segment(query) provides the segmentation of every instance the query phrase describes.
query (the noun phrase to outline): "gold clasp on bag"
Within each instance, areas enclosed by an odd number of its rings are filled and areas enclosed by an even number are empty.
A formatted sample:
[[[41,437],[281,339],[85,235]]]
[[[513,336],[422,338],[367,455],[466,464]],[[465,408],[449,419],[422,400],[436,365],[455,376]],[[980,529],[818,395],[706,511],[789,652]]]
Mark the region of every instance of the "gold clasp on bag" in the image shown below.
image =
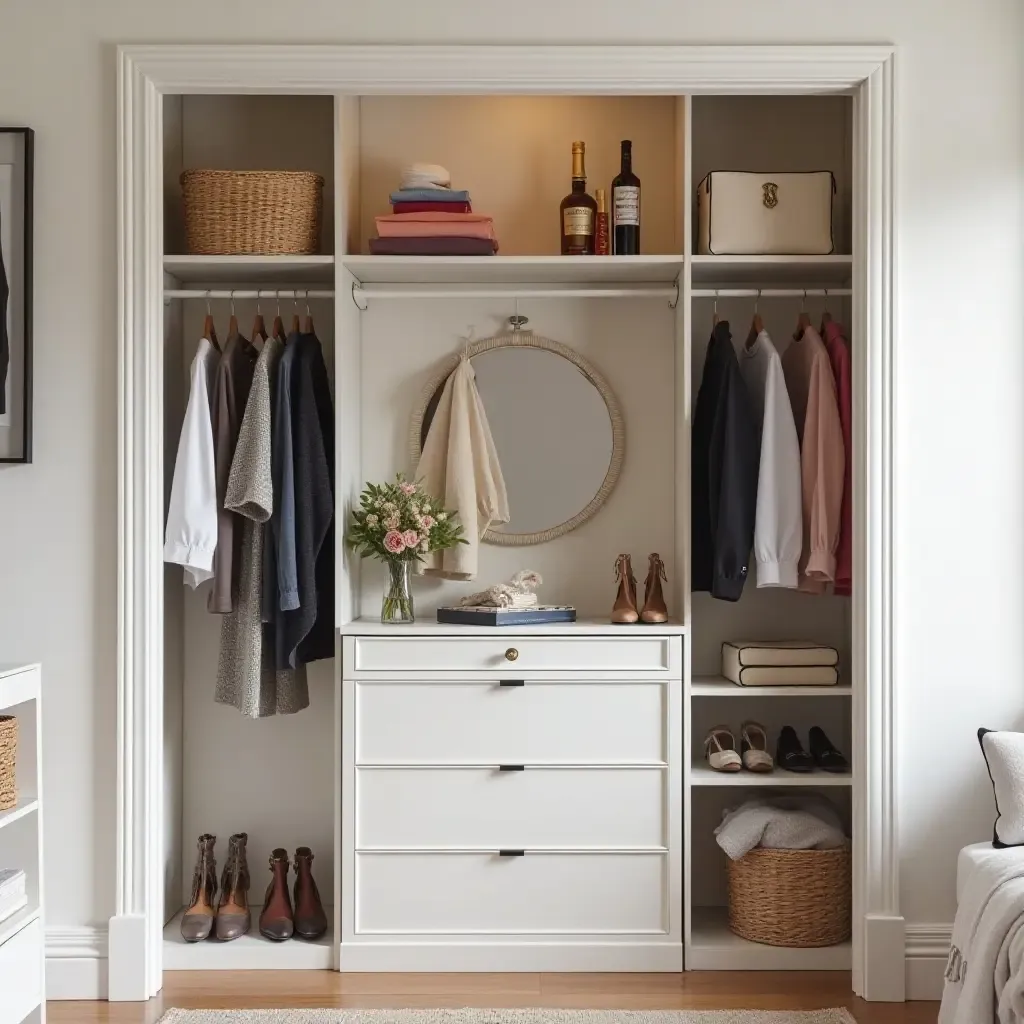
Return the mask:
[[[775,208],[778,204],[778,184],[770,181],[762,184],[763,198],[763,204],[766,208],[771,209]]]

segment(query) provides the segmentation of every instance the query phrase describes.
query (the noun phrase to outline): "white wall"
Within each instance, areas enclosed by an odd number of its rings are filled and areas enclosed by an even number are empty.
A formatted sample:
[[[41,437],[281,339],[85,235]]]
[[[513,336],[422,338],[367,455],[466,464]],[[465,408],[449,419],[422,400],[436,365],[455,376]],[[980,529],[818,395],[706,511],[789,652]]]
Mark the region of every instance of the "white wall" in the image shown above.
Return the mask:
[[[45,667],[48,905],[51,926],[103,923],[113,910],[116,512],[115,44],[122,41],[395,42],[893,42],[899,44],[898,161],[897,485],[899,498],[897,602],[902,905],[911,922],[945,922],[952,917],[954,857],[957,847],[990,832],[989,789],[972,734],[977,724],[1024,727],[1024,536],[1024,349],[1017,324],[1024,297],[1021,7],[1012,0],[863,0],[859,3],[656,0],[591,4],[581,19],[579,4],[532,0],[505,5],[449,0],[418,6],[393,0],[362,4],[325,0],[260,3],[134,0],[0,0],[0,118],[36,128],[35,465],[0,471],[0,658],[42,660]]]

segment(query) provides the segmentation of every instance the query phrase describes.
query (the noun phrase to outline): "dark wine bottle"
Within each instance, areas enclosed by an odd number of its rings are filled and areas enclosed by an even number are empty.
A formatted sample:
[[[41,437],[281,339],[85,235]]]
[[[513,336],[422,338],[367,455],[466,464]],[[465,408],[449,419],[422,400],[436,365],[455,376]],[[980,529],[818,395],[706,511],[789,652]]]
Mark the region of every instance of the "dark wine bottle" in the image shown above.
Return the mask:
[[[617,255],[637,255],[640,251],[640,200],[641,184],[639,178],[632,171],[632,142],[624,139],[621,143],[621,163],[620,172],[612,181],[613,234],[613,252]]]

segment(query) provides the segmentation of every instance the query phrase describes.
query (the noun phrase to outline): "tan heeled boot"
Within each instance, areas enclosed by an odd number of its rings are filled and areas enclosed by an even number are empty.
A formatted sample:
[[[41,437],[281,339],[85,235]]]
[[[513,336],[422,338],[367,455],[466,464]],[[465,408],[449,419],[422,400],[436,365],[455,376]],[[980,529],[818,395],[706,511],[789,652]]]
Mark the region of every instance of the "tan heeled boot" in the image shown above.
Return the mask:
[[[190,904],[183,914],[180,927],[182,937],[185,942],[192,943],[202,941],[208,938],[213,928],[215,911],[214,904],[217,889],[216,866],[214,851],[216,836],[204,834],[198,838],[198,854],[194,872]]]
[[[632,624],[637,622],[639,618],[637,607],[637,583],[631,567],[630,554],[620,554],[615,563],[615,570],[618,583],[618,590],[611,614],[610,621],[614,624]]]
[[[645,583],[645,593],[644,608],[640,615],[641,622],[651,624],[665,623],[668,618],[667,608],[662,588],[662,582],[667,580],[664,562],[658,553],[652,553],[649,557],[649,570]]]
[[[247,835],[243,833],[230,836],[229,851],[222,878],[220,899],[215,926],[215,936],[218,941],[231,941],[247,933],[251,925],[251,913],[248,901],[250,878],[246,856]]]

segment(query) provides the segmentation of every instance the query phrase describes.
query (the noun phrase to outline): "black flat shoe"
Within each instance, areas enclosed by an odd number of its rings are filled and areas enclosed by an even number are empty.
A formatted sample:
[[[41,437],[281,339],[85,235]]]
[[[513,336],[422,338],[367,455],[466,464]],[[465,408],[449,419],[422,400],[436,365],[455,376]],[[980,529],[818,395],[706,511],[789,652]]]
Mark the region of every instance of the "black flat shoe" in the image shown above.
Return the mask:
[[[831,742],[821,727],[814,726],[809,731],[809,747],[815,765],[823,771],[838,774],[850,772],[850,765],[846,758]]]
[[[779,734],[776,753],[776,764],[784,770],[799,773],[808,773],[814,770],[814,759],[802,746],[795,730],[790,726],[784,726]]]

